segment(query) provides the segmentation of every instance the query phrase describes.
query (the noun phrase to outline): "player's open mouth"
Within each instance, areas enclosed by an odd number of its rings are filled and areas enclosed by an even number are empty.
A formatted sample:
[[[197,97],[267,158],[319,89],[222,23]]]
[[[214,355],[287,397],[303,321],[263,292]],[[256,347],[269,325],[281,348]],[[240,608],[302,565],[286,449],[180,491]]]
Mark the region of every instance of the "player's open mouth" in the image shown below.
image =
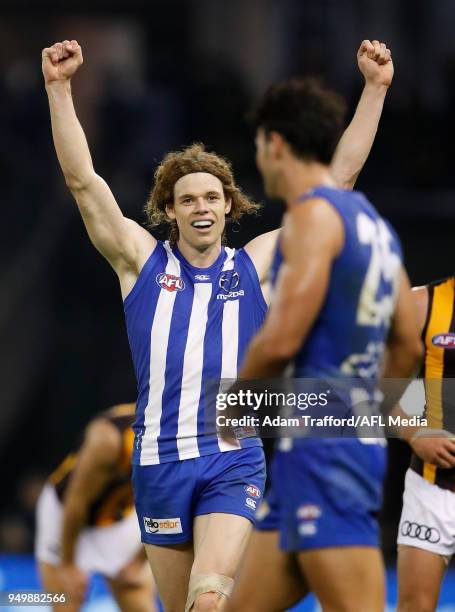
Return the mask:
[[[193,227],[199,230],[207,230],[211,228],[214,223],[214,221],[210,220],[197,220],[199,221],[194,221],[191,223],[192,227]]]

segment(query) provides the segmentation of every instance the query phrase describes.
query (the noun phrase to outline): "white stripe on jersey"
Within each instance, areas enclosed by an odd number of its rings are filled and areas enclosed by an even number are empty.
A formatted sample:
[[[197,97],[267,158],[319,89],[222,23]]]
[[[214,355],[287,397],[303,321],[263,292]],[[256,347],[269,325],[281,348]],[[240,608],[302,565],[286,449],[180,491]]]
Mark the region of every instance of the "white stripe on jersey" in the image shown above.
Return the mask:
[[[204,340],[207,323],[207,311],[212,291],[212,283],[194,283],[194,295],[184,356],[183,370],[177,434],[177,446],[180,459],[199,456],[197,437],[197,426],[199,402],[201,394],[202,374],[204,362]]]
[[[239,328],[239,300],[226,301],[223,310],[222,333],[222,356],[221,379],[237,379],[237,373],[238,348]],[[233,448],[240,448],[240,444],[238,441],[234,447],[229,443],[226,442],[218,435],[218,444],[221,452],[233,450]],[[223,271],[233,269],[234,262],[233,260],[234,250],[226,248],[228,256],[223,267]]]
[[[142,438],[140,461],[141,465],[154,464],[159,463],[158,442],[158,437],[160,433],[160,424],[162,413],[162,399],[165,383],[165,376],[167,353],[172,313],[177,292],[161,291],[157,303],[155,314],[153,320],[150,339],[150,361],[148,402],[144,413],[144,434]],[[180,277],[180,263],[170,249],[166,249],[168,254],[168,260],[165,272]]]

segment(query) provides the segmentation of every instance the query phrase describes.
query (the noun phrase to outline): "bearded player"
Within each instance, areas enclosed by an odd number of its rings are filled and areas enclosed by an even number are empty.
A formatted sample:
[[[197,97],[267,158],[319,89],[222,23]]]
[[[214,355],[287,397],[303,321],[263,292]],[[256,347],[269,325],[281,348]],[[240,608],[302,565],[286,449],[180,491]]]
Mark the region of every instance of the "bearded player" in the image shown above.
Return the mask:
[[[261,288],[270,263],[277,233],[263,234],[238,251],[221,246],[226,220],[235,220],[258,209],[236,186],[229,163],[217,155],[206,152],[200,144],[166,156],[156,172],[155,183],[146,209],[150,226],[166,221],[171,227],[170,240],[158,243],[148,231],[123,216],[107,184],[95,173],[85,136],[76,116],[71,95],[71,78],[82,63],[81,47],[74,40],[58,43],[43,51],[43,72],[49,101],[55,149],[68,186],[74,196],[93,244],[108,260],[118,275],[124,304],[128,334],[139,387],[136,416],[133,480],[137,513],[146,550],[166,611],[220,609],[228,595],[254,520],[254,508],[248,491],[261,495],[265,478],[264,459],[260,441],[248,431],[240,431],[234,446],[221,441],[215,432],[205,430],[203,382],[235,377],[248,343],[265,318],[266,304]],[[388,84],[382,70],[384,49],[372,44],[359,50],[359,66],[367,81],[353,121],[342,138],[331,170],[338,185],[351,188],[368,154],[375,135]]]

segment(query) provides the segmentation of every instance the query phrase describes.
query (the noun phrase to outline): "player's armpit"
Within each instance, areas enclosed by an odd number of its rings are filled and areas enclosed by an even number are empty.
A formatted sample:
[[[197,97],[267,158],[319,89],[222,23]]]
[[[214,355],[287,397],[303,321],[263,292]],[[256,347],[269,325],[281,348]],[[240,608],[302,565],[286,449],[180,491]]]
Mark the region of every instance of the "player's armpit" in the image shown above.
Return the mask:
[[[257,272],[260,283],[264,282],[269,270],[280,230],[280,228],[258,236],[245,245],[245,250],[253,262]]]
[[[315,198],[293,208],[285,217],[281,240],[283,260],[275,287],[274,300],[262,328],[251,344],[241,374],[241,378],[252,378],[269,377],[280,374],[288,362],[299,349],[317,317],[325,297],[329,281],[332,262],[341,250],[344,242],[344,228],[341,218],[332,206],[324,200]]]

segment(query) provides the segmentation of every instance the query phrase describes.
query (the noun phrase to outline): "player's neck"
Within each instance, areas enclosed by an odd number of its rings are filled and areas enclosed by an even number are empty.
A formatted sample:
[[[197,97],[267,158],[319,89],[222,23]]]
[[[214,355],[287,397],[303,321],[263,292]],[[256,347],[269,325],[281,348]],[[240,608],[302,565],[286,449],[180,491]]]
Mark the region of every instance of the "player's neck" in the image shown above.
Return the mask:
[[[193,246],[181,238],[177,243],[178,249],[188,262],[193,266],[199,268],[208,268],[216,261],[220,254],[221,250],[221,239],[213,244],[199,249]]]
[[[281,182],[280,191],[281,195],[286,202],[288,208],[293,206],[301,195],[311,189],[317,186],[324,185],[332,187],[336,186],[334,181],[330,174],[328,166],[313,162],[307,163],[295,160],[294,163],[287,165],[281,178]]]

